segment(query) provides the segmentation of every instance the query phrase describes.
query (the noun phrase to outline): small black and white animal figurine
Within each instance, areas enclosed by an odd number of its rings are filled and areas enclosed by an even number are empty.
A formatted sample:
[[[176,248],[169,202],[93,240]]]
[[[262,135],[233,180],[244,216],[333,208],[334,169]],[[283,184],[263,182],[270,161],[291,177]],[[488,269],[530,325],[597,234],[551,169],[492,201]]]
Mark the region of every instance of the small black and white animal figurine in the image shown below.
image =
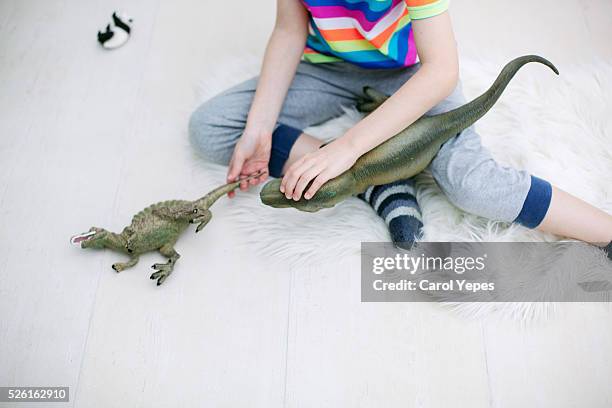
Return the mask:
[[[101,45],[103,47],[107,49],[112,49],[117,48],[126,43],[129,38],[131,31],[131,26],[133,19],[121,13],[113,12],[112,17],[112,23],[107,25],[105,31],[98,31],[98,41]]]

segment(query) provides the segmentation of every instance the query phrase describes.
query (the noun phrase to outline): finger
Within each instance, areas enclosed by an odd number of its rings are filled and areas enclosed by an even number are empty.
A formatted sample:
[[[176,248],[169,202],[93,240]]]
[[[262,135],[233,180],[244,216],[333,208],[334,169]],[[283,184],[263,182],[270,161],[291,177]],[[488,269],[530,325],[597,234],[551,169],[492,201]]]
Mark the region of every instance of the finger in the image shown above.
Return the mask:
[[[318,175],[320,174],[323,169],[320,167],[313,167],[304,173],[299,179],[296,185],[293,196],[293,200],[298,201],[301,197],[304,190],[310,181],[314,179]]]
[[[312,184],[307,191],[304,196],[305,199],[311,199],[322,186],[324,184],[331,178],[329,174],[330,173],[324,172],[320,174],[314,179],[314,180]]]
[[[229,182],[237,181],[243,166],[245,159],[241,153],[235,152],[233,156],[231,161],[230,166],[227,177]]]
[[[265,172],[258,178],[258,183],[262,183],[267,180],[267,179],[269,175],[267,171],[263,171]]]
[[[227,172],[226,177],[226,183],[230,183],[234,181],[230,178],[230,174],[234,165],[233,166],[234,161],[234,157],[232,156],[229,163]]]
[[[235,197],[236,193],[235,194],[235,189],[230,191],[227,194],[227,195],[230,199]]]
[[[263,182],[267,177],[267,170],[262,169],[260,172],[259,176],[255,177],[254,178],[254,185],[257,185]]]
[[[301,176],[312,167],[312,163],[309,161],[305,161],[302,165],[285,175],[284,179],[287,178],[287,181],[285,185],[285,195],[287,199],[292,199],[294,195],[294,191],[298,181]]]
[[[289,179],[287,176],[300,166],[302,165],[305,159],[301,158],[289,167],[289,168],[281,180],[280,189],[281,193],[285,193],[286,187],[286,185]]]
[[[301,158],[289,167],[283,176],[281,180],[280,186],[279,188],[281,192],[281,193],[285,193],[285,189],[287,182],[289,179],[288,175],[295,169],[297,168],[297,166],[301,165],[304,159],[302,158]]]
[[[247,191],[248,189],[249,184],[248,180],[245,180],[240,183],[239,187],[241,191]]]
[[[234,165],[234,155],[232,155],[232,156],[229,163],[228,170],[226,177],[226,181],[227,183],[231,183],[235,181],[235,180],[230,177],[230,174]],[[231,191],[227,193],[227,195],[229,198],[233,198],[235,195],[233,191]]]

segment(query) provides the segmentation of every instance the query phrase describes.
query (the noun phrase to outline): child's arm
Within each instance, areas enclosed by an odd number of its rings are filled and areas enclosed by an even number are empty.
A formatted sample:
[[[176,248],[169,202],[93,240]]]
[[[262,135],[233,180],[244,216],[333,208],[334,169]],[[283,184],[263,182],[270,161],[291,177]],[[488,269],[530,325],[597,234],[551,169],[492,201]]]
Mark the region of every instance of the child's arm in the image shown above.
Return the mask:
[[[414,76],[377,109],[362,120],[342,136],[319,150],[306,155],[291,166],[286,173],[281,184],[281,190],[288,198],[299,199],[308,183],[314,179],[313,184],[303,196],[308,200],[327,181],[341,174],[352,166],[359,157],[398,133],[408,126],[449,95],[455,89],[458,79],[458,61],[456,45],[448,11],[434,17],[413,21],[414,36],[422,66]]]
[[[245,129],[235,148],[229,167],[227,178],[228,183],[236,180],[241,176],[246,176],[261,171],[265,174],[258,178],[251,179],[250,183],[254,185],[264,181],[267,176],[267,170],[271,146],[271,138],[274,127],[280,113],[283,103],[300,61],[308,33],[308,15],[304,6],[297,0],[278,0],[276,22],[266,48],[256,92],[249,112]],[[243,190],[249,186],[246,181],[239,186]]]

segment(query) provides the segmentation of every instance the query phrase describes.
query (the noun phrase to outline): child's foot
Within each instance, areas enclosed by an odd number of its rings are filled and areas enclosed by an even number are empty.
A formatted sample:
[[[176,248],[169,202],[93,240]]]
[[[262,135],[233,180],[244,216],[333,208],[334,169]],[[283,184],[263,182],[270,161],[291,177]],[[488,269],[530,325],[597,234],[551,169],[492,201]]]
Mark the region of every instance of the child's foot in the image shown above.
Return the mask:
[[[420,210],[415,195],[414,179],[410,179],[379,186],[371,186],[363,193],[357,196],[371,205],[378,215],[382,217],[388,225],[393,243],[398,247],[409,250],[413,247],[415,240],[421,236],[421,231],[423,226]]]

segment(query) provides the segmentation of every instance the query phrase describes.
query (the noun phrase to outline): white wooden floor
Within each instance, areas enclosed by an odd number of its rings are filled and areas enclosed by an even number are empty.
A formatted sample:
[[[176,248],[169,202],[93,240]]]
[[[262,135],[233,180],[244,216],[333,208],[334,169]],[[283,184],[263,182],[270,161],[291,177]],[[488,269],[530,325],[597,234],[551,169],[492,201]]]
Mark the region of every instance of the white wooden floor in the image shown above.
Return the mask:
[[[147,278],[157,255],[146,256],[138,267],[117,276],[109,267],[118,257],[108,252],[83,252],[68,245],[68,237],[95,225],[119,231],[142,206],[162,199],[195,197],[218,183],[207,182],[188,145],[185,125],[196,102],[195,84],[221,59],[247,52],[261,52],[273,20],[273,2],[190,0],[126,0],[112,4],[105,0],[0,0],[0,386],[68,385],[71,391],[71,402],[52,406],[97,407],[524,407],[612,407],[612,312],[586,305],[569,305],[551,321],[524,328],[512,323],[468,322],[433,304],[360,304],[358,266],[325,269],[272,267],[242,243],[239,231],[223,214],[224,206],[215,207],[215,219],[199,236],[181,240],[177,249],[184,255],[174,274],[160,290]],[[531,1],[465,0],[454,3],[453,14],[460,48],[466,53],[509,57],[535,51],[556,61],[612,60],[610,17],[612,5],[608,0],[549,0]],[[106,53],[95,44],[95,34],[117,5],[135,17],[135,32],[127,47]]]

